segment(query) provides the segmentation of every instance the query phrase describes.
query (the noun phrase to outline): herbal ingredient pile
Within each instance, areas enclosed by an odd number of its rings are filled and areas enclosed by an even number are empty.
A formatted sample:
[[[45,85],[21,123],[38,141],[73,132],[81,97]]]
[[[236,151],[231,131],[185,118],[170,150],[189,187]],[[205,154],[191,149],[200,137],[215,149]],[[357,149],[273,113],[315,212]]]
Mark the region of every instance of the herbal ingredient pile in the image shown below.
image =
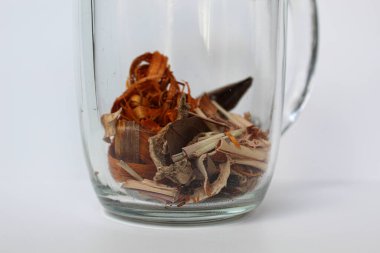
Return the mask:
[[[177,81],[170,69],[168,58],[158,52],[142,54],[132,62],[126,86],[126,91],[116,99],[109,114],[104,114],[101,118],[105,131],[104,141],[110,143],[108,155],[110,170],[115,180],[122,183],[122,187],[135,190],[147,197],[167,203],[175,203],[181,205],[200,202],[220,194],[236,196],[251,190],[267,168],[267,162],[270,146],[267,134],[251,123],[250,114],[245,112],[244,117],[229,111],[236,106],[241,96],[251,87],[252,78],[206,93],[197,98],[192,97],[188,83]]]

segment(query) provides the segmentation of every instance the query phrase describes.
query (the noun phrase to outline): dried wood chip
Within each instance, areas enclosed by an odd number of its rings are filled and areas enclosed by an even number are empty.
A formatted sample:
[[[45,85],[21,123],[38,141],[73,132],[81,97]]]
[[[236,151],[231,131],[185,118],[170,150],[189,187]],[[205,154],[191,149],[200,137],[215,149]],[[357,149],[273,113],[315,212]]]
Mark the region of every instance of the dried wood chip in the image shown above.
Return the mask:
[[[238,82],[228,85],[222,87],[216,90],[209,92],[208,93],[208,94],[212,100],[214,100],[220,104],[225,110],[229,111],[235,107],[237,105],[241,98],[247,91],[251,86],[253,81],[253,77],[248,77],[248,78]]]
[[[168,144],[168,152],[171,156],[178,153],[181,152],[182,147],[186,146],[192,139],[200,133],[208,131],[208,127],[203,120],[196,117],[191,117],[175,121],[170,124],[166,132],[163,137],[164,137]]]
[[[119,110],[113,113],[107,114],[102,115],[101,120],[101,122],[105,130],[105,134],[103,140],[109,143],[111,143],[111,137],[113,137],[115,135],[116,131],[116,123],[122,111],[122,108],[119,109]]]
[[[177,184],[182,185],[184,185],[190,182],[190,181],[193,177],[193,170],[191,164],[191,162],[186,159],[173,163],[168,166],[165,166],[157,167],[157,172],[154,178],[154,181],[159,181],[165,178],[166,178]]]
[[[118,159],[134,163],[138,163],[140,159],[139,153],[140,149],[139,145],[140,143],[139,136],[140,138],[139,126],[135,121],[118,120],[116,127],[115,142],[115,155]]]

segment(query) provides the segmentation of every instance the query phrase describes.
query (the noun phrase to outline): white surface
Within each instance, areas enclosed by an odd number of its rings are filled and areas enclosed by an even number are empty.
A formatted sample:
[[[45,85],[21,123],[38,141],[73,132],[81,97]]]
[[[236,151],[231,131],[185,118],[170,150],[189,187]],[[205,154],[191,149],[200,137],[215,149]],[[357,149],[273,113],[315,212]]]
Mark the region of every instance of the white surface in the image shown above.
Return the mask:
[[[352,253],[361,252],[377,252],[380,246],[379,238],[380,230],[380,205],[378,198],[380,187],[379,183],[344,183],[335,181],[315,183],[274,182],[265,201],[255,212],[234,220],[206,225],[185,227],[181,226],[174,227],[124,222],[110,218],[100,211],[99,205],[87,180],[55,183],[22,182],[22,187],[16,190],[9,184],[1,184],[0,189],[4,198],[2,202],[8,208],[0,210],[0,252],[92,252],[221,252],[338,252]]]
[[[218,249],[222,252],[240,252],[377,252],[380,247],[379,195],[380,191],[380,159],[379,153],[380,131],[380,85],[380,2],[375,0],[319,0],[321,33],[320,53],[313,93],[304,113],[294,127],[283,138],[275,177],[267,197],[257,212],[233,221],[198,227],[167,227],[116,222],[104,216],[89,183],[83,159],[78,126],[74,77],[72,69],[72,1],[46,0],[25,1],[0,0],[0,107],[2,139],[0,143],[0,252],[100,252],[116,250],[122,251],[169,252],[187,251],[212,252]]]

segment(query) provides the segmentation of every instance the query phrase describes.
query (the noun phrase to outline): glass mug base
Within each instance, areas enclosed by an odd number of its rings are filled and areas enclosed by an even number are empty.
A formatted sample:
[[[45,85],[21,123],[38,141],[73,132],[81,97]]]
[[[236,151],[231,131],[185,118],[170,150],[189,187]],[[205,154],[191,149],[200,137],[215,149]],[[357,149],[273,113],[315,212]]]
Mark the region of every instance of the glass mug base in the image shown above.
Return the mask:
[[[245,0],[239,1],[224,0],[218,1],[195,0],[191,1],[126,1],[80,0],[78,4],[79,43],[78,48],[78,79],[81,126],[84,148],[90,176],[99,199],[107,212],[118,216],[142,221],[168,223],[197,223],[228,219],[248,212],[256,208],[263,199],[272,177],[281,135],[296,118],[307,96],[316,58],[318,31],[315,0],[297,1],[290,6],[303,16],[294,15],[294,21],[301,24],[305,36],[297,36],[297,52],[307,64],[297,72],[297,81],[292,86],[285,85],[286,55],[288,0],[260,1]],[[298,50],[298,44],[310,45],[302,50]]]
[[[234,198],[221,196],[218,200],[214,200],[209,202],[204,202],[177,207],[176,205],[169,206],[169,205],[164,206],[158,203],[157,204],[147,201],[138,202],[130,196],[125,196],[125,198],[120,198],[120,196],[111,195],[104,189],[97,189],[98,198],[105,209],[107,215],[120,219],[129,219],[138,221],[158,223],[183,224],[193,224],[219,221],[236,217],[252,211],[257,208],[262,201],[267,190],[269,183],[267,185],[256,190],[245,194],[243,196]]]

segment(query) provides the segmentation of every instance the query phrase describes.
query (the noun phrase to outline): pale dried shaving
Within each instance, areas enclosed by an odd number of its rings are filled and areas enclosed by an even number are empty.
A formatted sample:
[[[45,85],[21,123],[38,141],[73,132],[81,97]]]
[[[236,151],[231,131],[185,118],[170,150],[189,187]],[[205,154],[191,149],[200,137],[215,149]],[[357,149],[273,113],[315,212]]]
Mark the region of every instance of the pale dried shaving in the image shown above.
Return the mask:
[[[210,184],[208,192],[205,191],[204,187],[202,187],[195,189],[195,191],[193,195],[192,194],[187,202],[188,203],[195,203],[206,200],[207,199],[218,194],[227,184],[228,177],[230,176],[230,165],[231,165],[229,160],[227,160],[227,162],[219,165],[220,171],[220,172],[217,178],[214,182]]]
[[[246,159],[251,159],[259,161],[266,161],[266,160],[268,156],[268,152],[264,150],[258,149],[254,149],[243,146],[240,146],[240,148],[238,148],[233,144],[231,142],[227,142],[226,139],[220,139],[220,141],[216,150],[226,154],[230,156],[231,158]]]
[[[120,108],[119,110],[113,113],[105,114],[103,114],[101,118],[101,122],[105,130],[105,132],[103,140],[109,143],[111,143],[111,137],[113,137],[115,135],[116,131],[116,123],[121,113],[122,109]]]
[[[137,180],[139,181],[143,181],[144,179],[137,173],[126,163],[121,160],[120,159],[119,165],[132,176]]]

